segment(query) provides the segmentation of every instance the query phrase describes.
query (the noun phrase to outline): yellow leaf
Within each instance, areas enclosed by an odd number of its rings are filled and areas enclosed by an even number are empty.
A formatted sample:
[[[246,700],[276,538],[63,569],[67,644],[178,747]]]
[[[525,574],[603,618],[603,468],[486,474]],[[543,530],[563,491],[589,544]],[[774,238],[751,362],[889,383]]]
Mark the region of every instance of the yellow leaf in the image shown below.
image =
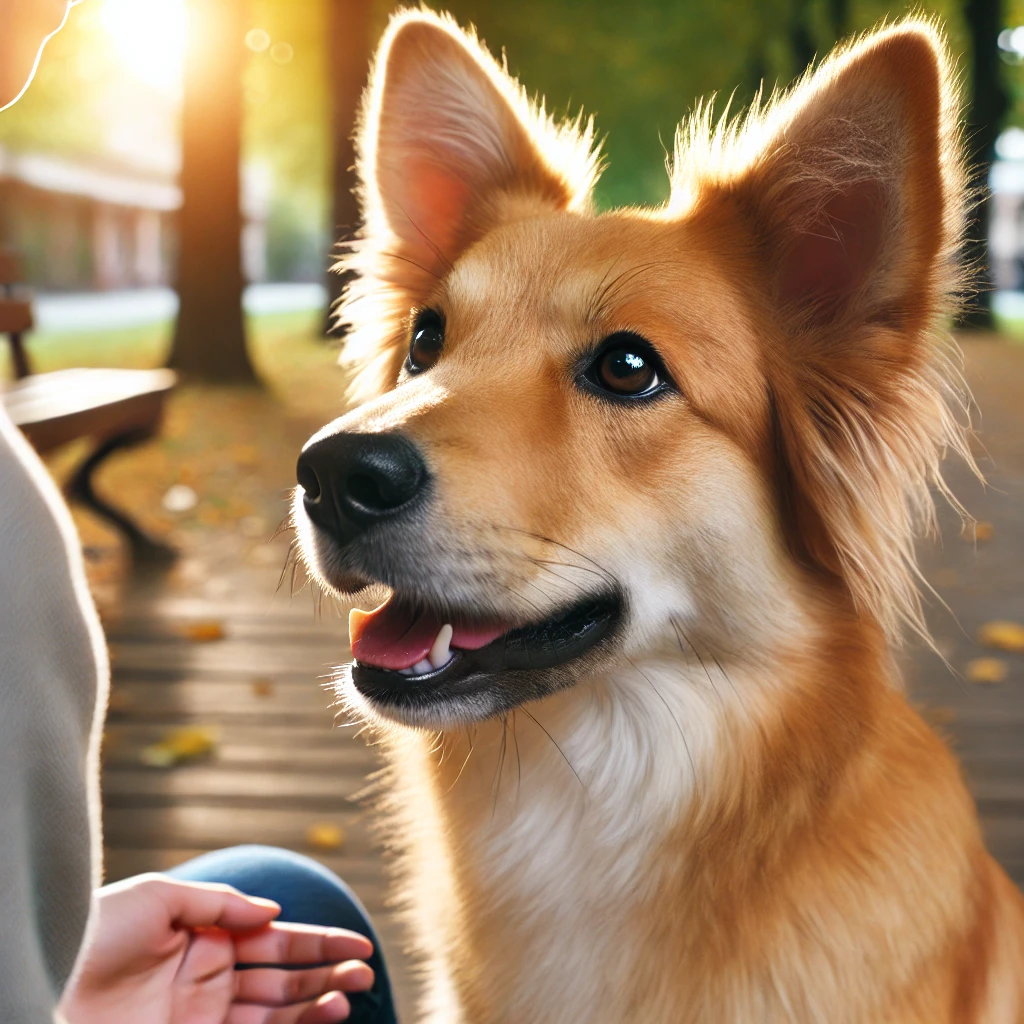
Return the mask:
[[[982,626],[978,633],[978,640],[983,645],[1013,652],[1024,652],[1024,626],[1014,622],[1006,621],[993,621]]]
[[[992,522],[982,521],[974,521],[976,522],[964,524],[961,535],[962,539],[970,543],[978,542],[982,543],[990,541],[993,537],[994,533],[994,528]]]
[[[183,632],[187,639],[193,642],[199,643],[217,641],[225,638],[225,630],[222,622],[214,620],[189,623],[183,628]]]
[[[140,751],[140,759],[143,763],[152,767],[169,767],[182,762],[191,760],[210,754],[216,747],[218,736],[215,728],[199,726],[190,726],[169,731],[158,743],[147,746]]]
[[[966,676],[969,681],[980,684],[997,684],[1002,682],[1006,679],[1009,668],[1006,662],[1000,659],[992,658],[981,658],[970,661],[966,667]]]
[[[345,843],[345,832],[341,827],[329,822],[315,822],[308,827],[306,833],[306,840],[311,847],[322,850],[337,850]]]
[[[252,689],[255,696],[262,697],[270,697],[273,693],[273,682],[269,679],[260,678],[253,680]]]

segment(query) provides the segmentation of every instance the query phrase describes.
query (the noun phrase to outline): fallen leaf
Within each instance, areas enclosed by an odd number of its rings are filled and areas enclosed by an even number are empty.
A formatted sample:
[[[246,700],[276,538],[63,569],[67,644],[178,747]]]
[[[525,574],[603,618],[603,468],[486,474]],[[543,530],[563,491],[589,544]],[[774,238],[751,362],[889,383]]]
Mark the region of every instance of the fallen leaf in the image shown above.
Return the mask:
[[[1004,660],[993,658],[980,658],[970,661],[966,667],[966,676],[969,681],[979,684],[997,684],[1003,682],[1008,675],[1009,667]]]
[[[970,543],[974,543],[979,542],[983,543],[991,540],[994,534],[994,528],[992,522],[982,521],[976,521],[972,523],[965,523],[961,533],[961,538]]]
[[[217,620],[209,620],[190,623],[183,628],[183,633],[188,640],[197,643],[201,643],[217,641],[226,637],[223,623]]]
[[[337,850],[345,843],[345,832],[341,827],[329,822],[317,822],[310,825],[306,831],[306,841],[312,847],[322,850]]]
[[[935,586],[946,588],[959,586],[960,581],[960,577],[958,572],[954,569],[943,569],[934,573],[932,577],[932,582]]]
[[[206,756],[215,750],[218,737],[217,732],[213,727],[189,726],[170,731],[158,742],[142,749],[139,756],[142,763],[152,767],[170,767],[176,764]]]
[[[253,680],[252,687],[254,695],[263,698],[272,696],[274,688],[272,680],[263,678]]]
[[[946,706],[936,706],[925,710],[925,715],[933,724],[938,725],[948,724],[955,720],[957,716],[956,709]]]
[[[993,621],[982,626],[978,633],[978,640],[982,645],[997,648],[1008,651],[1024,653],[1024,627],[1018,623],[1007,621]]]

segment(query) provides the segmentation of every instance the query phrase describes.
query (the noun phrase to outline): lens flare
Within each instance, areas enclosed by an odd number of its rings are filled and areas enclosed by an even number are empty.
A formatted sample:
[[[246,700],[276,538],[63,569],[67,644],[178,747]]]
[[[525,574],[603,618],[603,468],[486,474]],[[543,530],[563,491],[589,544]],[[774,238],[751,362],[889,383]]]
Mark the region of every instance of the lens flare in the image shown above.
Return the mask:
[[[186,0],[103,0],[102,21],[105,29],[110,35],[121,59],[133,76],[164,93],[175,94],[181,91],[186,35]]]

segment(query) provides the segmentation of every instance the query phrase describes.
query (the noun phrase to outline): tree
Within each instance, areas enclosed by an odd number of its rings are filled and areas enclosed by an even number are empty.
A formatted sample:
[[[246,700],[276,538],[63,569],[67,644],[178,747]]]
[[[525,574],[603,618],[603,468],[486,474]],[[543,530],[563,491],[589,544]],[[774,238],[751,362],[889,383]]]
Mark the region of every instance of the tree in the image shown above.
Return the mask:
[[[178,280],[179,310],[175,328],[170,365],[190,377],[221,382],[253,382],[256,378],[247,354],[242,295],[240,165],[244,44],[243,0],[188,0],[188,36],[182,121],[182,208],[180,214]]]
[[[355,237],[359,224],[359,207],[353,191],[356,183],[354,171],[355,156],[353,136],[362,93],[366,83],[371,47],[370,31],[373,0],[329,0],[328,15],[328,68],[331,97],[331,117],[332,163],[331,177],[333,242],[343,243]],[[343,275],[329,271],[327,278],[328,305],[325,314],[324,334],[334,334],[332,310],[347,282]]]
[[[991,305],[991,281],[988,245],[990,202],[988,195],[989,170],[995,155],[995,145],[1008,105],[1008,100],[1003,86],[997,38],[1004,25],[1002,0],[967,0],[964,6],[964,18],[968,28],[971,56],[970,101],[967,137],[972,148],[972,187],[979,198],[970,224],[966,256],[970,267],[978,274],[979,296],[971,311],[964,317],[964,326],[990,329],[993,325]]]

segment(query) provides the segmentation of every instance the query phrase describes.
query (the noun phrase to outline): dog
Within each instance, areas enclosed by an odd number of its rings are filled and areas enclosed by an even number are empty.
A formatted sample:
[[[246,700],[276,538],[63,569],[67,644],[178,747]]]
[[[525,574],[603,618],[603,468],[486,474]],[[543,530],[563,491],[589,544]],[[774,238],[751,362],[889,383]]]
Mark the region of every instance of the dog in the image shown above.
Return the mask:
[[[793,87],[735,119],[716,122],[705,104],[679,130],[665,206],[595,213],[590,197],[601,167],[591,122],[555,123],[469,33],[449,18],[418,9],[394,16],[376,56],[357,139],[364,233],[340,265],[354,276],[342,306],[355,407],[312,437],[300,456],[293,519],[310,573],[332,593],[387,598],[349,621],[354,662],[337,683],[344,707],[378,734],[391,767],[382,812],[424,975],[422,1019],[437,1024],[774,1021],[999,1024],[1024,1021],[1024,899],[985,850],[975,808],[953,756],[904,697],[893,653],[906,630],[924,634],[912,539],[931,524],[943,452],[967,453],[964,396],[944,329],[964,288],[961,247],[968,197],[951,60],[937,24],[914,16],[841,46]]]

